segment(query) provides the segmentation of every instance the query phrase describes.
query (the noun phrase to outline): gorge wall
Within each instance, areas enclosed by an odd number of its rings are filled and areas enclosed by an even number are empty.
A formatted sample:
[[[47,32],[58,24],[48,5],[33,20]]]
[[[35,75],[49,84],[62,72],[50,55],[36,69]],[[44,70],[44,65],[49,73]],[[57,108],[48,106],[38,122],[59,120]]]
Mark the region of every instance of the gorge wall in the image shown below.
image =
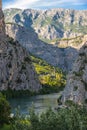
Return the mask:
[[[44,11],[38,10],[27,9],[23,10],[19,9],[6,9],[8,10],[4,10],[6,26],[6,30],[7,34],[20,42],[22,46],[23,46],[34,55],[45,60],[50,64],[54,66],[57,66],[61,68],[65,71],[68,71],[72,69],[72,65],[76,58],[78,54],[78,51],[87,39],[87,34],[86,36],[87,30],[87,20],[86,15],[87,11],[83,11],[66,9],[53,9]]]
[[[58,37],[59,38],[70,38],[77,37],[82,35],[87,34],[87,20],[86,13],[87,15],[87,10],[75,10],[69,9],[57,8],[59,9],[42,10],[44,11],[40,10],[26,9],[25,10],[17,9],[10,9],[4,10],[5,18],[5,22],[8,23],[15,23],[25,27],[28,28],[31,26],[33,26],[32,27],[38,35],[39,37],[43,39],[54,40],[53,42],[55,43]]]
[[[73,69],[69,74],[67,78],[67,84],[64,90],[62,97],[62,102],[64,103],[68,100],[74,101],[74,103],[83,104],[83,103],[87,104],[87,41],[80,50],[79,53],[79,55],[73,66]]]
[[[2,11],[0,8],[0,90],[3,91],[1,90],[6,90],[10,88],[10,89],[17,90],[22,90],[39,91],[37,90],[41,89],[41,85],[39,81],[36,73],[33,66],[28,52],[22,47],[21,46],[18,42],[13,40],[13,39],[6,36],[5,31],[4,16]]]

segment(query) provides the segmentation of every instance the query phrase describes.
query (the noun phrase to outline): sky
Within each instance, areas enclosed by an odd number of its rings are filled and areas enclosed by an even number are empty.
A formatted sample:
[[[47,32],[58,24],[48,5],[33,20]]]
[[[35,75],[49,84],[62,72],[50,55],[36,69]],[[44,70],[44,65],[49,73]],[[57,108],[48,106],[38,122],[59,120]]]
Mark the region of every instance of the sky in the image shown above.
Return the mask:
[[[3,9],[8,8],[19,8],[24,9],[28,8],[35,9],[44,9],[59,8],[66,8],[80,10],[87,10],[87,0],[2,0],[3,2]]]

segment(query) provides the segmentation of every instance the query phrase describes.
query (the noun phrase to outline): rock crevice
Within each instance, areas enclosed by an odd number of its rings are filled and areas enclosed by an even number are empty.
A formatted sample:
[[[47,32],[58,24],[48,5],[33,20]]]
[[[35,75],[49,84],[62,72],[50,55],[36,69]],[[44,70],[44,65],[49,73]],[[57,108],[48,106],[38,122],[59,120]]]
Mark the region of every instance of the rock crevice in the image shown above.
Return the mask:
[[[33,66],[28,52],[22,47],[21,46],[18,42],[13,40],[13,39],[6,36],[5,31],[4,16],[2,11],[0,8],[0,90],[3,91],[1,90],[6,90],[10,88],[10,89],[17,90],[22,90],[39,91],[37,90],[41,89],[41,85],[38,78]]]
[[[62,101],[64,104],[67,100],[71,100],[74,101],[74,102],[79,104],[86,103],[87,103],[87,41],[80,50],[79,53],[79,55],[73,66],[73,69],[69,74],[67,78],[67,84],[62,95]]]

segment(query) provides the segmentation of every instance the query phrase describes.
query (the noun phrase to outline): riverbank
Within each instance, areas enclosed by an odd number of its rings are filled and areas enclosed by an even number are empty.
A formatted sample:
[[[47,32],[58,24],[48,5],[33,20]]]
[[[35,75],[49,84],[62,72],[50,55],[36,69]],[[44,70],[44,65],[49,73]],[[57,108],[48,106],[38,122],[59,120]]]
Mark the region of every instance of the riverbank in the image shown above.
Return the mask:
[[[58,93],[50,94],[40,95],[28,97],[24,97],[9,99],[9,101],[12,109],[12,113],[15,113],[17,107],[18,108],[20,109],[20,113],[25,114],[23,115],[27,115],[29,113],[29,109],[32,107],[32,103],[34,107],[36,113],[38,113],[45,112],[50,106],[53,110],[54,109],[58,106],[57,100],[61,93],[62,92]]]
[[[1,91],[3,95],[7,96],[5,97],[9,99],[10,98],[15,98],[26,97],[30,96],[28,97],[39,95],[43,95],[47,94],[58,93],[62,91],[63,91],[63,90],[65,86],[55,86],[51,87],[51,86],[42,85],[42,89],[37,92],[35,92],[27,90],[18,90],[18,91],[10,89],[9,87],[9,89],[5,91]]]
[[[65,108],[63,108],[55,112],[56,111],[54,111],[50,108],[43,113],[43,111],[40,115],[36,113],[35,112],[33,108],[30,109],[30,113],[25,117],[22,115],[18,114],[17,113],[13,119],[14,120],[10,122],[9,125],[4,125],[1,130],[15,130],[13,129],[17,130],[21,129],[22,130],[86,130],[87,128],[87,110],[83,107],[78,106],[74,104],[69,107],[69,109]]]

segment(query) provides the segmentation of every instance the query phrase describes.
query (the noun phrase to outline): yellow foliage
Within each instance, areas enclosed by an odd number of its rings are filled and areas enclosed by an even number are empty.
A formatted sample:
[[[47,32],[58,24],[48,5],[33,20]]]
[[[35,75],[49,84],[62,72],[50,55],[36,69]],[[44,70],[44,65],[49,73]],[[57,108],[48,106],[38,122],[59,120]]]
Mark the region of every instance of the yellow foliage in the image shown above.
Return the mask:
[[[41,59],[37,58],[33,56],[31,56],[33,63],[35,67],[35,69],[39,77],[41,84],[51,86],[51,87],[54,86],[58,87],[57,86],[59,87],[62,86],[65,86],[66,82],[65,76],[61,69],[60,69],[56,67],[54,67],[50,65],[45,61]]]

